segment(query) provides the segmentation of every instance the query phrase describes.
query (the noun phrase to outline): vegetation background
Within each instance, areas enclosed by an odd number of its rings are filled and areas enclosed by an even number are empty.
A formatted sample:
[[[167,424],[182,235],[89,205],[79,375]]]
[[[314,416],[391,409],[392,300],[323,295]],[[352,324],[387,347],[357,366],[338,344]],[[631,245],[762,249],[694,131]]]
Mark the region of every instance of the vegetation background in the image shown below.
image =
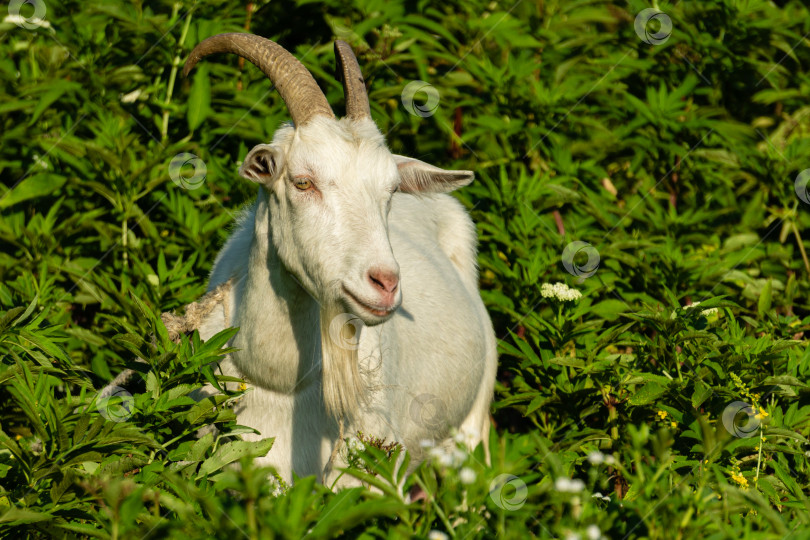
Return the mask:
[[[510,0],[300,0],[296,2],[39,0],[34,5],[11,1],[0,25],[0,538],[81,537],[118,538],[318,538],[339,535],[368,538],[808,538],[810,419],[807,238],[810,169],[810,12],[803,1],[732,0],[656,3],[661,15],[636,25],[646,2]],[[187,81],[177,71],[191,48],[206,36],[246,29],[278,41],[301,58],[339,111],[343,97],[334,75],[333,39],[340,37],[355,47],[368,84],[374,118],[394,151],[444,166],[477,170],[477,182],[457,194],[479,226],[482,293],[501,339],[490,467],[480,451],[435,457],[406,481],[424,487],[428,500],[405,503],[390,456],[368,444],[352,473],[378,489],[357,488],[333,493],[310,478],[274,488],[251,462],[272,443],[243,443],[228,404],[241,393],[218,395],[215,408],[187,395],[215,377],[211,368],[230,332],[202,344],[195,334],[174,345],[157,316],[192,302],[205,291],[206,276],[239,208],[255,196],[255,187],[234,174],[250,146],[267,140],[288,114],[262,73],[227,56],[204,61]],[[425,116],[411,114],[400,96],[411,81],[425,81],[417,103],[433,89],[440,100]],[[207,173],[190,186],[188,166],[171,172],[172,159],[184,151],[200,157]],[[563,301],[541,293],[546,283],[562,282],[582,292],[582,299]],[[126,367],[139,372],[112,395],[102,391]],[[196,439],[197,429],[215,423],[221,435]]]

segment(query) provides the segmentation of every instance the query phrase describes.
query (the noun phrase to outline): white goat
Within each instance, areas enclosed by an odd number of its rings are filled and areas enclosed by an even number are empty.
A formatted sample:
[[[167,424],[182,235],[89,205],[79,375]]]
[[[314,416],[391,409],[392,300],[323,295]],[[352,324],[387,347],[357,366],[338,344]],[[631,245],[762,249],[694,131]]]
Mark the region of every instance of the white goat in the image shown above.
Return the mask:
[[[264,463],[273,464],[286,482],[296,475],[316,474],[326,483],[337,477],[333,462],[343,434],[365,433],[401,443],[413,454],[413,465],[425,456],[419,442],[426,439],[441,444],[454,428],[472,435],[471,445],[483,441],[488,456],[489,406],[492,398],[497,358],[494,331],[478,291],[475,227],[461,204],[446,193],[468,184],[473,178],[471,171],[450,171],[391,153],[370,115],[367,93],[357,61],[348,45],[338,40],[335,49],[346,96],[347,117],[337,120],[313,77],[300,62],[275,42],[250,34],[220,34],[198,44],[185,64],[186,75],[203,56],[219,52],[235,53],[257,65],[276,86],[295,123],[279,128],[270,144],[259,144],[247,154],[239,174],[259,184],[258,198],[241,216],[238,226],[217,257],[210,279],[209,290],[230,282],[225,298],[199,328],[204,339],[229,326],[241,328],[230,344],[239,349],[220,365],[224,373],[244,378],[252,388],[237,406],[238,422],[276,440]]]

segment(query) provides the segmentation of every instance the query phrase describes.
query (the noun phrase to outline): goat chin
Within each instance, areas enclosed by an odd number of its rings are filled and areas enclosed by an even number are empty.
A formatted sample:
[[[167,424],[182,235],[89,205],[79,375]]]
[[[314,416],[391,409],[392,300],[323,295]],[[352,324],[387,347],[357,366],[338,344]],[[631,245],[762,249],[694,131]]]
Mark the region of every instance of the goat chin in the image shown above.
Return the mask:
[[[362,324],[351,324],[350,319],[358,319],[347,314],[338,300],[330,300],[321,305],[320,322],[322,351],[323,397],[326,409],[333,417],[351,420],[356,414],[361,405],[366,404],[366,387],[360,374],[357,347]],[[353,335],[347,337],[345,333],[350,325],[353,329]]]

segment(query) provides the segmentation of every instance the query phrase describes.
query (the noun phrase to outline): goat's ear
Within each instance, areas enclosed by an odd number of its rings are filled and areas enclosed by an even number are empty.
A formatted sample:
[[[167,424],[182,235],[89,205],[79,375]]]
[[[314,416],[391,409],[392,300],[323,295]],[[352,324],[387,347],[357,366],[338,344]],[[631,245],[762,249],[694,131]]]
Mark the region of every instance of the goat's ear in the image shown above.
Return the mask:
[[[249,151],[242,165],[239,170],[239,174],[244,178],[248,179],[261,184],[267,184],[274,179],[282,168],[283,160],[282,154],[278,148],[272,145],[266,144],[259,144]]]
[[[474,175],[472,171],[460,170],[445,170],[419,160],[394,154],[401,180],[399,188],[401,192],[414,193],[432,193],[449,192],[467,185],[473,181]]]

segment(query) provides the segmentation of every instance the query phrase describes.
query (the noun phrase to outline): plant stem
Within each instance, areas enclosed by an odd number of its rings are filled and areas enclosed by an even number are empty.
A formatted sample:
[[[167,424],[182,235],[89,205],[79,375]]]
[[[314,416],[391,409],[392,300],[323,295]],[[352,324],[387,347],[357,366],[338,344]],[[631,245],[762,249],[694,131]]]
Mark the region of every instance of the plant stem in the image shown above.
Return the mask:
[[[183,27],[180,38],[177,44],[177,52],[173,60],[168,85],[166,97],[164,104],[161,133],[161,139],[164,140],[167,138],[169,119],[170,114],[168,107],[170,105],[177,73],[181,60],[181,56],[182,46],[185,40],[190,24],[192,17],[193,6],[186,14],[186,20]],[[180,4],[175,3],[174,8],[176,14]]]
[[[453,539],[456,536],[453,528],[445,514],[438,505],[435,500],[435,497],[430,493],[425,485],[418,476],[414,476],[414,479],[416,482],[422,489],[425,493],[426,497],[428,497],[436,512],[439,517],[445,526],[448,532]]]
[[[796,221],[792,220],[791,225],[792,229],[797,241],[798,246],[804,262],[807,273],[810,275],[810,261],[805,250],[800,233],[796,225]]]
[[[126,215],[122,221],[122,236],[123,258],[123,262],[125,266],[128,264],[127,239],[128,235],[128,224],[127,219]]]
[[[756,472],[755,481],[755,488],[758,488],[758,481],[760,470],[762,454],[763,438],[763,430],[761,422],[760,424],[760,438],[758,452],[757,468]]]
[[[258,538],[257,533],[257,528],[255,512],[255,499],[252,498],[247,501],[246,508],[248,527],[250,532],[250,536],[251,540]]]

